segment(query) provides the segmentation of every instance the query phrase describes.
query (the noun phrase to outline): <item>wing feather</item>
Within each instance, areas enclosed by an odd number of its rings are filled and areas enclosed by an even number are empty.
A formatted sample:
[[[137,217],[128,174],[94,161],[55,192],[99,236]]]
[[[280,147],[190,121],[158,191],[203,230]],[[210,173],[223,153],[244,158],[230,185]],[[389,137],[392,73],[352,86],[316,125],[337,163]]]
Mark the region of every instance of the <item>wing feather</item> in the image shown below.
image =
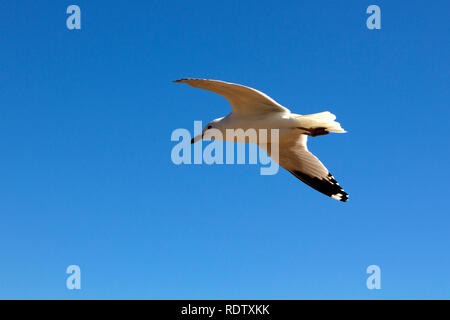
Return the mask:
[[[217,80],[199,79],[188,78],[186,79],[175,80],[176,83],[185,83],[191,86],[211,91],[223,96],[228,100],[232,107],[233,113],[242,115],[257,114],[261,114],[271,112],[285,112],[289,113],[290,111],[265,94],[255,89],[241,85]]]
[[[297,134],[288,139],[285,139],[279,143],[279,164],[307,185],[322,193],[339,201],[346,202],[349,197],[332,175],[319,159],[310,152],[307,148],[307,136],[302,134],[300,135]]]

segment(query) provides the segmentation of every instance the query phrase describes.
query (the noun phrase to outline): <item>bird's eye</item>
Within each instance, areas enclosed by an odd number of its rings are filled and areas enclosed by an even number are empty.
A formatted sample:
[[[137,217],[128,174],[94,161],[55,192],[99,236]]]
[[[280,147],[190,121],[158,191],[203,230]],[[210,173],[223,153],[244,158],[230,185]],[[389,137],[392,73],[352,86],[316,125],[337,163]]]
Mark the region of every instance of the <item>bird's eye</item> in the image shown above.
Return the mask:
[[[207,128],[207,129],[211,129],[212,127],[210,124]]]

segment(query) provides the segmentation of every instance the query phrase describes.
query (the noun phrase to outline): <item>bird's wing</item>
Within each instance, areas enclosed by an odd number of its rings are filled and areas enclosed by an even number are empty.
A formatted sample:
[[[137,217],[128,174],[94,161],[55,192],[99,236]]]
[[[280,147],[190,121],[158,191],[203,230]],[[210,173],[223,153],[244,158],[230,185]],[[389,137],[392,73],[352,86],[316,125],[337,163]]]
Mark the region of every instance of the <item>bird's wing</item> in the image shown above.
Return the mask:
[[[307,146],[307,136],[302,134],[296,134],[287,139],[283,139],[279,144],[279,164],[299,179],[311,187],[324,194],[337,200],[344,202],[348,200],[348,195],[341,187],[331,174],[318,158],[308,151]]]
[[[190,86],[200,88],[214,92],[223,96],[229,101],[235,114],[247,115],[250,114],[261,114],[271,112],[285,112],[290,113],[289,109],[282,106],[265,94],[252,88],[241,85],[217,80],[199,79],[181,79],[179,80],[175,80],[176,83],[186,83]]]

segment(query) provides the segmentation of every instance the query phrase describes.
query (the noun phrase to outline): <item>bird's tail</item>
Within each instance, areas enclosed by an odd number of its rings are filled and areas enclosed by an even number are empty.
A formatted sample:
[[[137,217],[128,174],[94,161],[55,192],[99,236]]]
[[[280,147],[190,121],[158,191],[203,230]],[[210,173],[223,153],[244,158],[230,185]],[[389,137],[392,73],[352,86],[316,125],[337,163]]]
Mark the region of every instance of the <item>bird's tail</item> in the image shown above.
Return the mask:
[[[300,115],[296,117],[300,122],[302,128],[306,128],[311,130],[312,136],[326,134],[329,132],[342,133],[346,132],[341,126],[339,122],[334,121],[336,118],[336,116],[328,111],[318,113],[306,115]]]

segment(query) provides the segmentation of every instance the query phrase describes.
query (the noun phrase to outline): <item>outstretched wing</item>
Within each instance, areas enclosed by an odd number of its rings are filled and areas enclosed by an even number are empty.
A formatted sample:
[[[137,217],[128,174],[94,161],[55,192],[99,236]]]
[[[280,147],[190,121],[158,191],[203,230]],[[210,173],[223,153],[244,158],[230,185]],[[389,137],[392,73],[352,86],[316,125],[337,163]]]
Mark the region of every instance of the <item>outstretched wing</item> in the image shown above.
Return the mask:
[[[255,89],[241,85],[217,80],[199,79],[181,79],[179,80],[175,80],[176,83],[185,83],[193,87],[200,88],[214,92],[223,96],[229,101],[235,114],[245,115],[254,114],[260,114],[272,112],[285,112],[290,113],[289,109],[282,106],[265,94]]]
[[[283,139],[279,144],[279,159],[278,161],[280,165],[306,184],[320,192],[339,201],[346,202],[349,198],[347,193],[345,192],[327,169],[318,158],[308,151],[306,143],[307,143],[307,136],[302,134],[300,135],[296,134],[287,139]]]

